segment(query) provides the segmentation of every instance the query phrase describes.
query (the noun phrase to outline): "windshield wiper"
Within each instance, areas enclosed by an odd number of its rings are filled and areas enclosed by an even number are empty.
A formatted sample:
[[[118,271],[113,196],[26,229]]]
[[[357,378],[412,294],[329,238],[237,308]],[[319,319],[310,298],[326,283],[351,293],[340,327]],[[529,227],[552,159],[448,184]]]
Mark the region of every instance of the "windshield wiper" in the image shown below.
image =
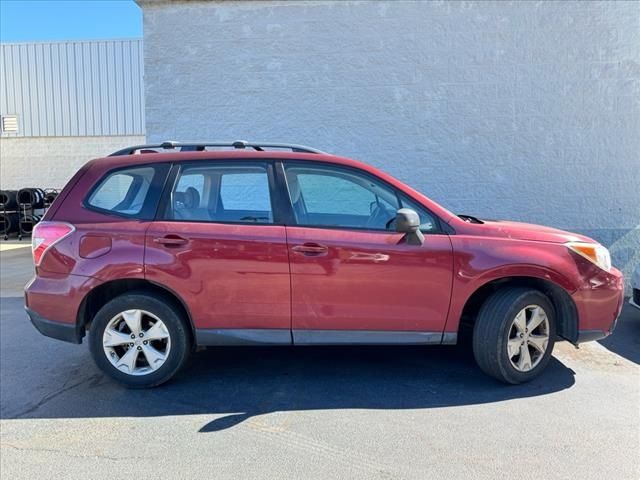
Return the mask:
[[[466,222],[477,224],[484,224],[484,222],[476,217],[468,215],[461,215],[463,214],[457,216]]]

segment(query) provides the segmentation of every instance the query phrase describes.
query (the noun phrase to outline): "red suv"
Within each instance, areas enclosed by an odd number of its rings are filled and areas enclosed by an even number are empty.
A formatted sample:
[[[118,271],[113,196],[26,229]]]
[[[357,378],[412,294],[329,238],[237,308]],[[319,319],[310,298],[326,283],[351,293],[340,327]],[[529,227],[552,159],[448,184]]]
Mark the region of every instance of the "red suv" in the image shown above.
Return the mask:
[[[469,331],[475,357],[482,371],[502,381],[514,384],[530,380],[547,366],[555,341],[563,338],[574,344],[606,337],[613,329],[623,301],[623,275],[611,265],[608,250],[590,238],[550,228],[515,222],[482,220],[452,213],[396,179],[368,165],[297,145],[243,143],[165,144],[132,147],[86,164],[73,177],[33,232],[33,254],[37,273],[25,289],[26,309],[35,327],[44,335],[79,344],[88,330],[91,354],[99,367],[115,380],[132,387],[152,387],[168,380],[180,369],[197,346],[235,345],[454,344]]]

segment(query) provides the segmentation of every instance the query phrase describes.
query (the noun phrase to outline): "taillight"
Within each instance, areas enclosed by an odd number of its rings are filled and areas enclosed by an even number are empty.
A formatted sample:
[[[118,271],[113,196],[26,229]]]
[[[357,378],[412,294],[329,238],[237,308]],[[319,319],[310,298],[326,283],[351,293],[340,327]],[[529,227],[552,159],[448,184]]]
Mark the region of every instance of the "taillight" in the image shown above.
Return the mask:
[[[32,252],[35,265],[39,266],[43,257],[47,250],[72,233],[76,228],[72,225],[67,223],[59,222],[44,221],[36,224],[32,233]]]

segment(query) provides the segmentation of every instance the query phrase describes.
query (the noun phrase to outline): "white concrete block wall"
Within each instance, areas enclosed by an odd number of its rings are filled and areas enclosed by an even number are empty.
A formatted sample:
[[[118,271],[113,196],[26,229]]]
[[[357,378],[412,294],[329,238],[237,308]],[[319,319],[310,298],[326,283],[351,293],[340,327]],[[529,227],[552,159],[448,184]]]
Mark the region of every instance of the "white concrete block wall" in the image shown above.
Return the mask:
[[[104,156],[124,147],[144,143],[145,136],[107,136],[105,137],[30,137],[0,138],[0,189],[19,189],[25,187],[52,188],[62,188],[78,169],[85,163],[91,159]]]
[[[168,2],[161,0],[139,0],[144,12],[145,77],[147,136],[150,141],[169,139],[246,139],[296,142],[367,161],[412,184],[453,211],[489,218],[506,218],[546,224],[585,233],[612,247],[615,263],[628,271],[640,258],[640,2],[494,2],[216,1]]]

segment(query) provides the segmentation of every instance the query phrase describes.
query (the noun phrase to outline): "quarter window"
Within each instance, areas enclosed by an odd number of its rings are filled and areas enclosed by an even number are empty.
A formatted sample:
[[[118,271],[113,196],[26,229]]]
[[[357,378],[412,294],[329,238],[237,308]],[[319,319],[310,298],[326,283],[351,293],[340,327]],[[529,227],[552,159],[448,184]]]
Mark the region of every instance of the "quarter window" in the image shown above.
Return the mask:
[[[151,167],[140,167],[129,169],[116,171],[108,175],[98,186],[92,193],[87,201],[88,205],[102,210],[106,210],[118,214],[133,216],[139,214],[142,210],[154,176],[155,168]]]

